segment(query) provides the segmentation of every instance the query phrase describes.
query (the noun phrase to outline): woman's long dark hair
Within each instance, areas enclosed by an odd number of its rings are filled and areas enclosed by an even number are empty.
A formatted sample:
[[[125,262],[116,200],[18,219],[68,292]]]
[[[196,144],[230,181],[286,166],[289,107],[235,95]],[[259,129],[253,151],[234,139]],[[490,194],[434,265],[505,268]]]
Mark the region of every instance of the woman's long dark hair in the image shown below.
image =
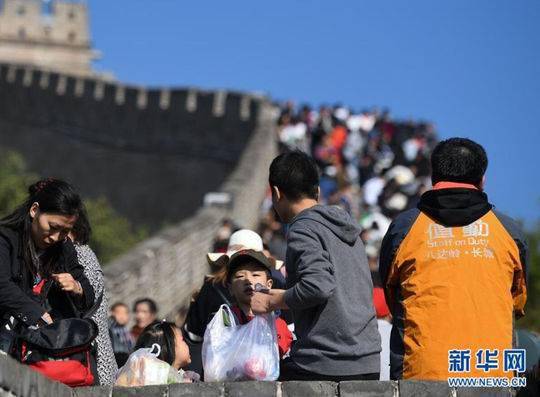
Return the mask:
[[[168,363],[170,365],[172,365],[176,357],[175,344],[175,336],[174,329],[176,325],[170,322],[164,322],[156,321],[145,328],[137,340],[135,350],[142,348],[152,348],[152,344],[158,344],[161,349],[160,353],[157,358]]]
[[[40,212],[59,215],[72,216],[79,216],[84,210],[82,200],[71,185],[64,181],[52,178],[48,178],[35,183],[28,188],[28,197],[21,205],[10,214],[0,220],[0,226],[9,228],[17,232],[20,237],[20,245],[25,265],[32,274],[36,276],[37,270],[33,262],[30,244],[32,239],[31,230],[32,220],[29,214],[30,209],[34,203],[38,203]],[[54,270],[58,249],[50,249],[46,254],[42,268],[40,269],[42,277],[48,277]]]
[[[80,212],[77,220],[73,228],[72,232],[74,236],[75,240],[78,244],[84,245],[88,244],[91,237],[92,229],[84,205]]]

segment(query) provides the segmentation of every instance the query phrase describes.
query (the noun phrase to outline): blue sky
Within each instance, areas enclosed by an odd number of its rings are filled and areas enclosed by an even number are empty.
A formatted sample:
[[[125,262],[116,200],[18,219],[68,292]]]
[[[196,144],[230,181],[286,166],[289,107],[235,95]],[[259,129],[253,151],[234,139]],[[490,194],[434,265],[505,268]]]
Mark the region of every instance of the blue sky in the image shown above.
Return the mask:
[[[107,0],[89,0],[93,45],[103,52],[103,59],[97,62],[97,68],[113,71],[120,81],[157,86],[197,86],[205,88],[225,88],[265,92],[275,99],[290,99],[315,105],[340,102],[358,109],[368,106],[389,107],[396,117],[430,120],[435,123],[440,137],[466,136],[484,145],[490,160],[486,191],[499,209],[530,224],[540,217],[540,120],[540,0],[362,1],[325,1],[275,0],[271,2],[247,1]]]

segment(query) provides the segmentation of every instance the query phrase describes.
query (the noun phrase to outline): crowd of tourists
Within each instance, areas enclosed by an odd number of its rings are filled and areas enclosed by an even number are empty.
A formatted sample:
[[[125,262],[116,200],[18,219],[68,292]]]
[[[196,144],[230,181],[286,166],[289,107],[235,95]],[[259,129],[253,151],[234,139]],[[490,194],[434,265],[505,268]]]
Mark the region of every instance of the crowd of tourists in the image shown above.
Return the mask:
[[[121,302],[108,303],[101,267],[88,242],[92,230],[79,195],[70,184],[54,178],[44,179],[30,186],[26,200],[0,223],[0,350],[47,376],[71,386],[105,385],[136,386],[161,383],[227,380],[372,380],[409,379],[450,381],[455,378],[499,378],[514,382],[527,371],[538,371],[526,366],[524,350],[514,345],[514,319],[523,316],[527,293],[527,246],[518,223],[492,207],[485,191],[486,153],[481,145],[463,137],[438,142],[431,124],[392,120],[388,112],[375,110],[353,111],[343,106],[297,109],[287,103],[282,110],[276,131],[281,153],[269,164],[268,194],[261,207],[261,221],[258,230],[248,230],[230,220],[224,220],[205,259],[210,269],[187,309],[175,322],[159,321],[157,303],[143,296],[131,308]]]

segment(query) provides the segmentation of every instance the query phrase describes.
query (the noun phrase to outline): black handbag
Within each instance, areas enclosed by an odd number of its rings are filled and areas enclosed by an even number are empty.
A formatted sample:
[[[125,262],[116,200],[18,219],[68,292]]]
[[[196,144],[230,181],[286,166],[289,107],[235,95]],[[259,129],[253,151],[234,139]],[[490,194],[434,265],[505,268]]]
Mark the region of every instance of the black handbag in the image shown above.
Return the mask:
[[[72,387],[91,386],[95,383],[95,379],[92,362],[93,351],[94,347],[92,343],[98,335],[98,328],[95,322],[90,319],[71,318],[58,320],[53,323],[37,329],[29,328],[22,330],[19,336],[20,346],[20,361],[28,365],[50,379],[61,382]]]
[[[100,306],[103,297],[102,293],[93,307],[79,318],[56,319],[53,323],[38,328],[32,327],[26,327],[18,332],[17,339],[16,358],[49,378],[72,387],[85,386],[91,386],[95,384],[97,379],[95,367],[96,348],[93,342],[98,334],[98,325],[90,318]]]

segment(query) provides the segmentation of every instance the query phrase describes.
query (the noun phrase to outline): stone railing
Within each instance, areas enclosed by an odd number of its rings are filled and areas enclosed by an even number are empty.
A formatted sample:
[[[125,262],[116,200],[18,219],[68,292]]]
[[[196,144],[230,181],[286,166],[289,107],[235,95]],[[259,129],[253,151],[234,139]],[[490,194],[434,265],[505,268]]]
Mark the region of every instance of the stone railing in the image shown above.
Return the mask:
[[[330,396],[349,397],[358,396],[373,397],[377,396],[390,397],[473,396],[515,396],[515,391],[508,389],[471,389],[467,388],[457,389],[449,388],[445,382],[397,381],[352,381],[339,383],[320,381],[298,382],[236,382],[214,383],[179,384],[128,388],[122,387],[100,387],[70,388],[60,383],[51,381],[25,366],[4,355],[0,355],[0,397],[126,397],[130,396],[153,397],[174,397],[179,396],[202,397],[239,397],[243,396],[270,397],[299,397]],[[530,396],[535,396],[523,390],[516,395]]]

